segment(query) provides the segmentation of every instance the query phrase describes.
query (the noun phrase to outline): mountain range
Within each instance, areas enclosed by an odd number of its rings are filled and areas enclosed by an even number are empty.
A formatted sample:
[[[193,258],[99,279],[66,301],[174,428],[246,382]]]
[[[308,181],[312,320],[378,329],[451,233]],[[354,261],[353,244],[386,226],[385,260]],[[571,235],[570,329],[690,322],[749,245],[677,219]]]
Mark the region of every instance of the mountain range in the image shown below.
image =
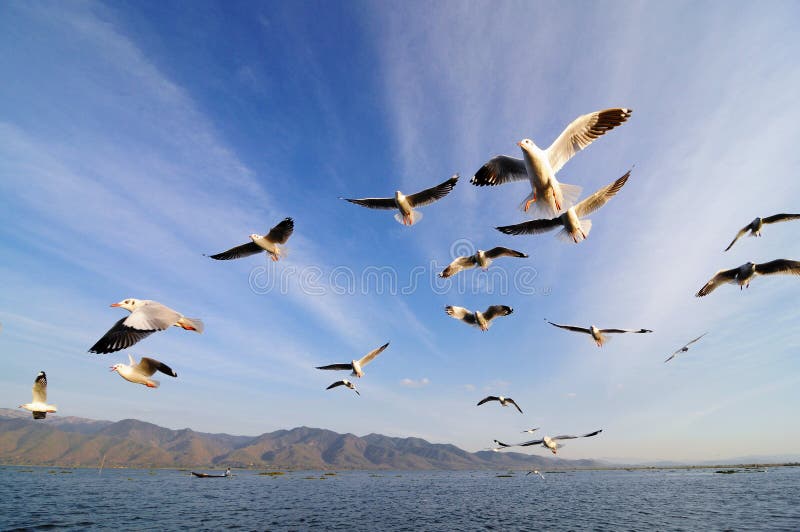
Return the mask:
[[[569,460],[546,456],[532,456],[520,453],[483,451],[471,453],[449,444],[435,444],[419,438],[400,438],[371,434],[362,437],[315,428],[301,427],[253,436],[202,433],[188,429],[174,430],[137,420],[103,421],[74,417],[48,416],[44,421],[33,421],[29,413],[0,408],[0,464],[98,467],[102,463],[107,467],[244,467],[276,469],[354,469],[422,470],[427,469],[450,470],[572,468],[601,467],[604,463],[592,460]]]

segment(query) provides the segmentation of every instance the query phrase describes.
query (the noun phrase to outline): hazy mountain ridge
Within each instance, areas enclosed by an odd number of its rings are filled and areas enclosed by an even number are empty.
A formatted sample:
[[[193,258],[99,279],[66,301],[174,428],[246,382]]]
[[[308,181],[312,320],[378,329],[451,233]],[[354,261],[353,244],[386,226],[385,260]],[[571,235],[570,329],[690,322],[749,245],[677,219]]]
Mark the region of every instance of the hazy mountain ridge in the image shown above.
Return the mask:
[[[396,438],[375,434],[359,437],[352,434],[340,434],[329,430],[304,427],[252,436],[201,433],[188,429],[172,430],[149,423],[131,419],[116,422],[91,420],[82,418],[50,416],[43,422],[30,419],[29,414],[7,409],[0,409],[0,463],[10,464],[74,466],[95,467],[104,461],[105,467],[251,467],[289,469],[392,469],[401,470],[424,469],[512,469],[568,467],[596,467],[604,464],[591,460],[571,460],[506,452],[500,453],[485,451],[470,453],[450,444],[434,444],[418,438]]]

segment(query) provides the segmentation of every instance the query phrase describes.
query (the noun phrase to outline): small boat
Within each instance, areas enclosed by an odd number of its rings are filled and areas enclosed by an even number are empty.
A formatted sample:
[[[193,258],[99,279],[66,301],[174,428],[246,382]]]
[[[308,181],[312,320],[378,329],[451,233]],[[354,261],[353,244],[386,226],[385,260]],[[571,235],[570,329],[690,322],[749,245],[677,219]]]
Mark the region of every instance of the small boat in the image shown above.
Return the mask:
[[[231,476],[231,471],[228,467],[224,474],[215,474],[199,473],[192,471],[191,474],[198,478],[226,478]]]

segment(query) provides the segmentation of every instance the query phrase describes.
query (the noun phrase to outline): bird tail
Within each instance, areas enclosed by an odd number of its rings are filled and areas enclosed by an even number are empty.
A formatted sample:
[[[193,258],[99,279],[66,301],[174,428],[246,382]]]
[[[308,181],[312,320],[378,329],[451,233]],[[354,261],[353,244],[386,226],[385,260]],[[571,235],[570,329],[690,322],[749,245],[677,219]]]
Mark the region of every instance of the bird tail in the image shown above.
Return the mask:
[[[534,219],[547,218],[554,218],[557,214],[554,208],[543,200],[542,198],[538,198],[534,201],[536,195],[535,191],[531,191],[523,200],[520,204],[519,209],[527,216]],[[526,206],[528,206],[528,210],[526,212]]]
[[[423,217],[423,213],[416,210],[412,210],[410,215],[407,218],[400,213],[395,213],[394,217],[398,223],[409,226],[413,225],[419,222]]]
[[[582,191],[582,187],[575,185],[559,183],[559,187],[561,192],[562,198],[561,204],[562,210],[566,210],[576,203]]]
[[[33,410],[32,415],[34,420],[41,419],[45,419],[46,417],[46,412],[34,411]]]
[[[202,333],[204,329],[203,323],[200,319],[194,318],[181,317],[178,321],[177,324],[184,329]]]
[[[573,235],[565,228],[563,228],[555,234],[556,238],[562,241],[570,243],[577,243],[584,240],[584,234],[587,238],[592,228],[592,222],[589,218],[580,220],[581,228],[583,230],[583,234],[579,231]]]

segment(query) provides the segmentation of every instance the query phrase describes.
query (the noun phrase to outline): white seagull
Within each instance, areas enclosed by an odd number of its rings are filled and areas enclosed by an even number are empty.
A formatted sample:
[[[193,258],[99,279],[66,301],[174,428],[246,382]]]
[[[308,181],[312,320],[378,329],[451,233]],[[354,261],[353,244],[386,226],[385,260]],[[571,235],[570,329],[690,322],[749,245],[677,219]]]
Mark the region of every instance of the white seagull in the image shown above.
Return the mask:
[[[543,480],[545,478],[543,474],[538,470],[531,470],[533,471],[529,471],[526,475],[527,476],[531,474],[536,474],[540,476]]]
[[[522,149],[523,159],[519,159],[502,155],[494,157],[482,166],[471,179],[471,183],[477,186],[494,186],[514,181],[529,180],[532,192],[525,198],[520,206],[523,211],[527,212],[533,203],[536,216],[555,216],[565,209],[571,206],[580,195],[581,187],[559,183],[555,175],[570,158],[593,142],[597,138],[624,122],[631,116],[632,110],[625,108],[612,108],[580,116],[567,127],[548,149],[543,150],[535,145],[530,139],[524,139],[517,144]]]
[[[596,343],[598,347],[602,347],[609,339],[604,335],[608,334],[629,333],[651,333],[654,331],[647,329],[618,329],[614,328],[604,329],[599,329],[593,325],[588,328],[581,327],[570,325],[564,325],[551,322],[547,319],[546,322],[556,327],[571,331],[590,335]]]
[[[177,374],[168,366],[157,360],[146,357],[142,357],[138,364],[132,356],[128,354],[130,364],[117,363],[111,367],[111,371],[116,372],[124,379],[132,383],[145,385],[149,388],[157,388],[160,383],[156,380],[149,378],[157,371],[172,377],[177,377]]]
[[[422,213],[412,208],[425,206],[443,198],[452,191],[458,181],[459,175],[455,174],[448,180],[436,186],[408,196],[403,195],[400,191],[396,191],[393,198],[364,198],[360,199],[340,198],[355,204],[374,209],[399,210],[394,216],[399,223],[409,226],[413,225],[423,218]]]
[[[35,380],[32,389],[32,402],[27,404],[19,405],[19,407],[32,412],[33,419],[45,419],[47,413],[57,413],[57,405],[47,404],[47,379],[44,371],[40,371]]]
[[[376,357],[388,347],[389,343],[389,342],[371,351],[358,360],[353,360],[349,363],[333,364],[324,366],[316,367],[316,369],[327,370],[347,370],[352,371],[351,375],[357,377],[363,377],[364,373],[362,368]]]
[[[787,274],[800,275],[800,261],[784,259],[778,259],[772,261],[760,264],[748,262],[736,268],[718,271],[695,295],[697,297],[702,297],[709,294],[722,284],[728,283],[740,285],[740,289],[745,287],[749,287],[751,281],[758,275]]]
[[[461,256],[452,261],[439,275],[441,278],[447,278],[458,273],[463,270],[470,269],[479,265],[485,271],[494,259],[505,256],[520,258],[528,258],[527,254],[518,251],[503,247],[496,247],[487,251],[477,250],[475,254],[468,256]]]
[[[465,308],[456,306],[445,306],[445,312],[451,317],[462,321],[470,325],[478,327],[483,331],[487,331],[491,325],[491,321],[497,317],[506,316],[513,313],[513,308],[505,305],[492,305],[483,312],[477,311],[473,312]]]
[[[677,356],[678,354],[687,352],[689,350],[689,346],[698,341],[708,333],[703,333],[703,334],[687,343],[682,347],[669,356],[664,362],[668,362]]]
[[[602,432],[602,429],[590,433],[578,436],[570,435],[562,435],[553,437],[545,436],[543,438],[517,444],[505,444],[496,440],[494,442],[503,447],[507,447],[518,446],[523,447],[527,446],[540,445],[550,450],[553,454],[557,454],[557,450],[564,445],[557,443],[560,440],[592,437]]]
[[[751,237],[760,237],[763,225],[792,220],[800,219],[800,214],[790,214],[783,213],[763,218],[757,217],[746,226],[739,230],[736,236],[724,251],[728,251],[735,244],[737,240],[749,231]]]
[[[523,413],[521,409],[517,403],[511,398],[506,397],[502,396],[488,396],[478,402],[476,406],[479,406],[485,403],[492,401],[498,401],[502,407],[506,407],[510,404],[514,405],[519,412]],[[505,446],[497,442],[495,442],[503,446]]]
[[[157,331],[162,331],[172,326],[180,327],[186,330],[202,333],[204,328],[201,320],[194,318],[188,318],[174,310],[158,302],[150,300],[142,300],[130,298],[110,305],[112,307],[118,307],[128,310],[131,314],[115,323],[109,331],[89,349],[89,352],[103,354],[114,352],[130,347],[142,339]]]
[[[358,396],[361,393],[358,391],[353,383],[346,379],[345,379],[334,382],[325,389],[328,390],[340,386],[345,386],[350,389],[354,391]]]
[[[571,240],[576,244],[587,237],[592,227],[592,220],[582,218],[603,207],[624,185],[632,172],[628,172],[611,184],[600,189],[576,205],[568,208],[566,212],[551,219],[539,219],[508,226],[495,227],[497,230],[510,235],[537,234],[547,232],[559,227],[563,228],[555,236],[565,241]]]
[[[214,255],[210,255],[209,258],[220,260],[227,260],[236,259],[253,255],[266,251],[273,261],[278,261],[284,252],[283,248],[279,246],[285,244],[293,232],[294,224],[292,218],[287,217],[271,229],[268,234],[264,235],[254,234],[250,235],[251,242],[246,243],[223,252]]]
[[[540,427],[535,427],[537,428],[532,428],[522,431],[524,433],[532,433],[540,429],[538,428]]]

